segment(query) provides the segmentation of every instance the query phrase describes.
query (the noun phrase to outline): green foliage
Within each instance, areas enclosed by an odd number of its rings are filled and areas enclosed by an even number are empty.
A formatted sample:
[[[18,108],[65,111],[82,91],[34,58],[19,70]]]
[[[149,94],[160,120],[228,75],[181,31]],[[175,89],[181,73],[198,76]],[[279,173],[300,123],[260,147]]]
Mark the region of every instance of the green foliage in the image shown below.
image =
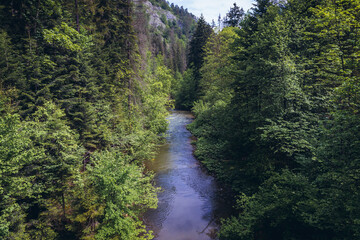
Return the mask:
[[[254,8],[241,20],[239,29],[226,28],[209,38],[204,49],[203,64],[199,72],[192,72],[199,77],[199,86],[194,85],[186,92],[193,94],[201,89],[192,109],[197,119],[188,127],[197,138],[195,155],[224,183],[228,185],[238,197],[237,214],[224,220],[219,235],[220,239],[358,239],[359,235],[358,172],[359,139],[358,98],[359,93],[358,54],[359,44],[358,29],[359,19],[358,14],[359,2],[350,0],[328,1],[279,1],[257,0]],[[181,94],[182,100],[186,94]]]
[[[237,6],[235,2],[233,6],[227,14],[224,23],[227,26],[234,27],[238,27],[245,13],[242,7],[240,10],[240,7]]]
[[[45,184],[46,194],[51,194],[60,195],[64,193],[68,187],[69,177],[73,176],[80,166],[80,157],[83,152],[78,143],[78,136],[70,128],[67,124],[65,118],[65,113],[54,104],[50,102],[39,108],[33,115],[33,121],[28,123],[31,130],[30,136],[35,147],[41,149],[45,155],[43,159],[40,159],[35,168],[38,172],[38,182]]]
[[[235,28],[228,27],[224,29],[216,35],[214,34],[210,37],[205,47],[206,55],[204,59],[205,63],[201,69],[202,77],[200,81],[201,99],[212,104],[219,100],[222,100],[228,103],[231,99],[233,95],[232,83],[233,84],[235,80],[234,72],[235,68],[234,62],[232,59],[235,55],[231,48],[231,47],[239,36],[235,32]]]
[[[60,48],[74,52],[79,52],[89,45],[89,38],[82,35],[80,33],[63,22],[60,27],[56,27],[52,30],[44,29],[44,39],[48,44],[57,46]]]
[[[233,54],[230,47],[234,42],[237,36],[233,28],[225,28],[217,35],[213,34],[209,39],[205,47],[206,55],[204,60],[204,64],[201,70],[202,74],[202,78],[199,84],[202,94],[200,100],[194,103],[192,110],[196,117],[195,121],[189,125],[189,128],[195,136],[199,137],[196,146],[195,154],[210,170],[218,174],[219,178],[226,182],[231,182],[230,172],[225,172],[229,170],[226,163],[229,159],[228,149],[229,145],[229,135],[231,135],[233,130],[229,127],[229,123],[232,121],[230,116],[231,110],[229,105],[233,97],[234,92],[232,88],[234,81],[233,72],[235,68],[234,64],[231,58]],[[220,163],[218,159],[222,160]]]
[[[0,208],[0,235],[2,239],[7,239],[12,237],[21,236],[25,237],[24,225],[25,213],[25,206],[21,206],[18,201],[19,200],[31,195],[31,179],[21,174],[23,167],[29,164],[36,153],[30,149],[30,140],[25,129],[20,125],[19,116],[13,114],[5,113],[1,115],[0,122],[0,197],[1,201]]]
[[[312,165],[313,169],[312,175],[317,177],[315,182],[320,191],[320,195],[316,214],[314,214],[317,220],[316,224],[327,229],[333,229],[337,234],[339,238],[350,239],[359,237],[359,211],[360,207],[357,196],[359,191],[357,182],[359,178],[359,160],[358,156],[360,139],[358,128],[359,128],[359,117],[350,112],[342,111],[338,111],[334,116],[333,121],[326,121],[330,125],[323,134],[321,140],[321,144],[318,149],[318,157],[316,162]],[[349,195],[349,192],[355,193]]]
[[[16,82],[21,78],[22,78],[21,70],[19,68],[21,65],[21,63],[17,62],[18,58],[16,56],[18,52],[16,51],[11,43],[11,39],[6,31],[2,29],[0,29],[0,50],[1,54],[0,59],[0,90],[3,91],[5,86],[7,86],[11,83]]]
[[[171,10],[171,9],[165,0],[150,0],[150,1],[153,5],[158,6],[165,10]]]
[[[147,116],[147,128],[156,134],[164,134],[167,128],[167,123],[165,118],[168,114],[167,110],[164,106],[168,108],[172,107],[171,101],[169,100],[169,96],[171,89],[171,85],[174,81],[170,70],[164,65],[162,57],[159,56],[151,62],[148,70],[147,77],[148,86],[147,93],[143,95],[145,96],[144,103],[144,112]]]
[[[175,97],[178,108],[190,110],[189,109],[193,106],[193,102],[199,99],[200,93],[200,89],[199,84],[201,77],[200,70],[203,64],[205,55],[205,46],[208,39],[213,31],[209,24],[207,24],[203,16],[201,16],[197,23],[196,29],[189,44],[188,64],[191,70],[188,70],[184,75],[182,83],[180,83],[180,87],[176,97]]]
[[[325,239],[326,235],[322,236],[318,234],[319,229],[313,228],[308,221],[311,220],[306,218],[316,211],[316,205],[312,204],[314,196],[316,196],[316,190],[308,181],[304,176],[294,174],[287,170],[282,173],[274,175],[262,184],[256,194],[250,197],[242,194],[237,201],[237,206],[241,211],[239,218],[234,218],[224,221],[225,225],[220,234],[220,239],[254,239],[258,238],[263,239]],[[332,237],[329,233],[328,237]]]
[[[177,109],[190,109],[196,99],[196,84],[194,74],[192,69],[188,69],[183,75],[178,84],[179,85],[178,90],[175,94],[175,98],[176,106]]]
[[[138,219],[139,213],[143,212],[144,208],[156,208],[157,203],[156,192],[151,183],[151,176],[143,176],[143,169],[128,163],[120,154],[108,152],[104,152],[93,155],[95,166],[89,169],[89,180],[94,187],[96,192],[99,196],[98,201],[104,205],[104,215],[101,221],[103,221],[95,236],[96,239],[148,239],[152,233],[147,234],[141,221]]]
[[[167,126],[167,109],[172,106],[169,96],[174,80],[172,71],[167,67],[167,60],[162,58],[143,57],[138,52],[148,52],[148,45],[137,46],[133,18],[133,3],[127,0],[117,1],[31,1],[0,1],[0,17],[2,24],[0,28],[0,140],[0,239],[152,239],[151,233],[146,231],[139,217],[147,208],[156,207],[156,189],[152,185],[152,174],[146,174],[142,167],[143,161],[153,157],[156,145],[160,142]],[[173,37],[174,53],[180,60],[186,49],[186,41]],[[184,60],[175,66],[180,71],[184,70],[186,64]]]
[[[205,53],[204,48],[207,41],[213,31],[209,24],[207,23],[206,22],[203,16],[201,16],[198,21],[197,24],[196,29],[194,33],[191,41],[189,45],[189,65],[194,68],[195,71],[198,71],[202,67],[204,60]]]

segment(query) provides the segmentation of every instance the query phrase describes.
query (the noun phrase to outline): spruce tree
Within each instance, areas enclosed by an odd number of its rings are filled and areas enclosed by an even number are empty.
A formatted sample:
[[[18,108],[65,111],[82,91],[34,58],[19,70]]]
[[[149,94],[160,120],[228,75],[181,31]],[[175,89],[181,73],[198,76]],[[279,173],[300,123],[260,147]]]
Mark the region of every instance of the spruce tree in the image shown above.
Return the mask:
[[[227,13],[224,23],[227,26],[234,27],[238,27],[241,21],[244,16],[245,12],[244,12],[243,8],[241,8],[234,3],[233,7],[229,9],[231,10]]]
[[[189,51],[188,62],[190,67],[193,71],[194,77],[194,90],[195,94],[193,97],[193,101],[197,100],[200,94],[199,83],[201,77],[200,70],[203,65],[204,61],[205,54],[205,50],[204,48],[206,44],[208,39],[213,32],[211,27],[205,20],[202,14],[197,23],[197,26],[195,31],[189,44]]]
[[[211,27],[205,20],[203,15],[202,14],[197,23],[197,26],[195,31],[192,37],[191,41],[189,45],[189,65],[196,71],[200,70],[203,64],[204,60],[205,52],[204,47],[206,43],[212,32],[213,32]]]

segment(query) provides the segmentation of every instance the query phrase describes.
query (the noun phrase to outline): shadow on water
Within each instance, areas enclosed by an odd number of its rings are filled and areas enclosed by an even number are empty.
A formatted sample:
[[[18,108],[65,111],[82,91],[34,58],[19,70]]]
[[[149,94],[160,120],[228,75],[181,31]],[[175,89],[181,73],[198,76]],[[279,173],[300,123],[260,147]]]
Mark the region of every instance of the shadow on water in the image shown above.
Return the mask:
[[[157,186],[161,187],[162,191],[158,195],[159,202],[157,209],[148,211],[144,216],[144,220],[149,229],[153,230],[157,240],[203,240],[216,239],[216,233],[218,229],[217,220],[219,215],[224,207],[219,200],[218,188],[213,177],[208,175],[201,167],[199,163],[193,156],[193,147],[191,144],[191,133],[186,129],[186,125],[192,122],[193,117],[189,112],[179,111],[174,111],[168,118],[170,123],[168,132],[167,143],[161,147],[157,156],[154,160],[147,162],[147,168],[156,174],[155,181]]]

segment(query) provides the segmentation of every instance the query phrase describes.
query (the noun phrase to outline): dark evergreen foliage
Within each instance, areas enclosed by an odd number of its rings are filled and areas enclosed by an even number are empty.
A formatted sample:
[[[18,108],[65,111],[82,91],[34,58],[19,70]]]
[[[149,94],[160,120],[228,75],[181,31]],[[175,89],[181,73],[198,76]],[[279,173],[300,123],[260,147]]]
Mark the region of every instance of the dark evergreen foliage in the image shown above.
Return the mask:
[[[138,14],[131,0],[109,1],[96,0],[58,1],[35,1],[12,0],[0,2],[0,115],[0,239],[151,239],[152,235],[144,227],[139,217],[146,208],[156,208],[156,189],[152,184],[152,175],[145,172],[142,166],[144,160],[152,158],[166,128],[167,108],[171,107],[170,92],[174,73],[166,67],[164,59],[151,54],[142,55],[138,52],[150,52],[149,46],[138,46],[137,41],[138,34],[135,30],[134,14]],[[181,51],[175,45],[175,51]],[[148,25],[147,19],[143,25]],[[128,187],[132,189],[129,195]]]
[[[197,23],[196,29],[193,35],[189,44],[189,48],[188,63],[191,70],[185,75],[187,76],[184,80],[180,85],[180,89],[178,94],[176,98],[176,105],[178,108],[185,109],[189,110],[192,106],[195,101],[199,98],[201,90],[199,86],[199,82],[201,78],[200,70],[204,62],[205,52],[205,46],[208,39],[213,32],[211,26],[207,23],[202,15],[199,19]]]
[[[200,78],[201,94],[192,109],[197,118],[189,127],[197,138],[195,154],[222,182],[232,188],[237,198],[237,214],[223,222],[219,237],[225,239],[359,239],[359,188],[356,184],[360,176],[358,162],[359,140],[358,131],[359,125],[358,112],[359,76],[358,72],[359,54],[358,12],[359,2],[351,0],[327,1],[280,1],[258,0],[251,11],[241,20],[239,29],[226,28],[208,39],[204,52]]]
[[[244,10],[238,6],[237,6],[235,2],[233,6],[227,14],[225,19],[224,22],[225,26],[234,27],[238,27],[242,19],[245,14]]]
[[[360,78],[360,34],[359,1],[355,0],[257,0],[247,15],[235,3],[227,15],[224,28],[215,33],[202,15],[198,20],[186,9],[162,0],[150,1],[160,11],[171,11],[175,17],[159,16],[164,27],[156,28],[149,26],[146,10],[142,1],[118,0],[76,0],[72,1],[0,0],[0,239],[152,239],[152,233],[147,231],[140,217],[144,210],[156,207],[156,189],[152,184],[153,175],[144,170],[143,161],[154,156],[154,150],[166,130],[167,109],[173,107],[173,96],[179,108],[192,109],[197,119],[188,127],[197,138],[195,155],[226,186],[232,190],[236,201],[233,217],[222,220],[219,239],[360,239],[360,227],[360,160],[359,110]]]

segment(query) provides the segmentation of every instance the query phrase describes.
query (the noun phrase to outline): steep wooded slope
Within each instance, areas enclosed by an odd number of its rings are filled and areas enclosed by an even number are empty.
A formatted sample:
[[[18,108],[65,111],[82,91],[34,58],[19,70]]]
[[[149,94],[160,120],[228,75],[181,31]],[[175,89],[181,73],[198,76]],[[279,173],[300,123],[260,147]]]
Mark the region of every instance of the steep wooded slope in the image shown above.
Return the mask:
[[[165,17],[161,30],[150,23],[151,19],[143,8],[127,0],[106,1],[100,0],[53,1],[21,0],[0,0],[0,109],[0,239],[151,239],[151,233],[147,233],[138,216],[149,207],[156,207],[156,190],[151,183],[152,176],[144,171],[142,161],[153,157],[155,148],[166,129],[167,108],[173,105],[169,98],[175,73],[185,70],[186,61],[173,61],[175,55],[180,59],[184,58],[187,41],[180,33],[171,30],[169,24],[174,24],[175,28],[181,29],[177,23],[169,21]],[[156,9],[167,16],[174,18],[172,14]]]

